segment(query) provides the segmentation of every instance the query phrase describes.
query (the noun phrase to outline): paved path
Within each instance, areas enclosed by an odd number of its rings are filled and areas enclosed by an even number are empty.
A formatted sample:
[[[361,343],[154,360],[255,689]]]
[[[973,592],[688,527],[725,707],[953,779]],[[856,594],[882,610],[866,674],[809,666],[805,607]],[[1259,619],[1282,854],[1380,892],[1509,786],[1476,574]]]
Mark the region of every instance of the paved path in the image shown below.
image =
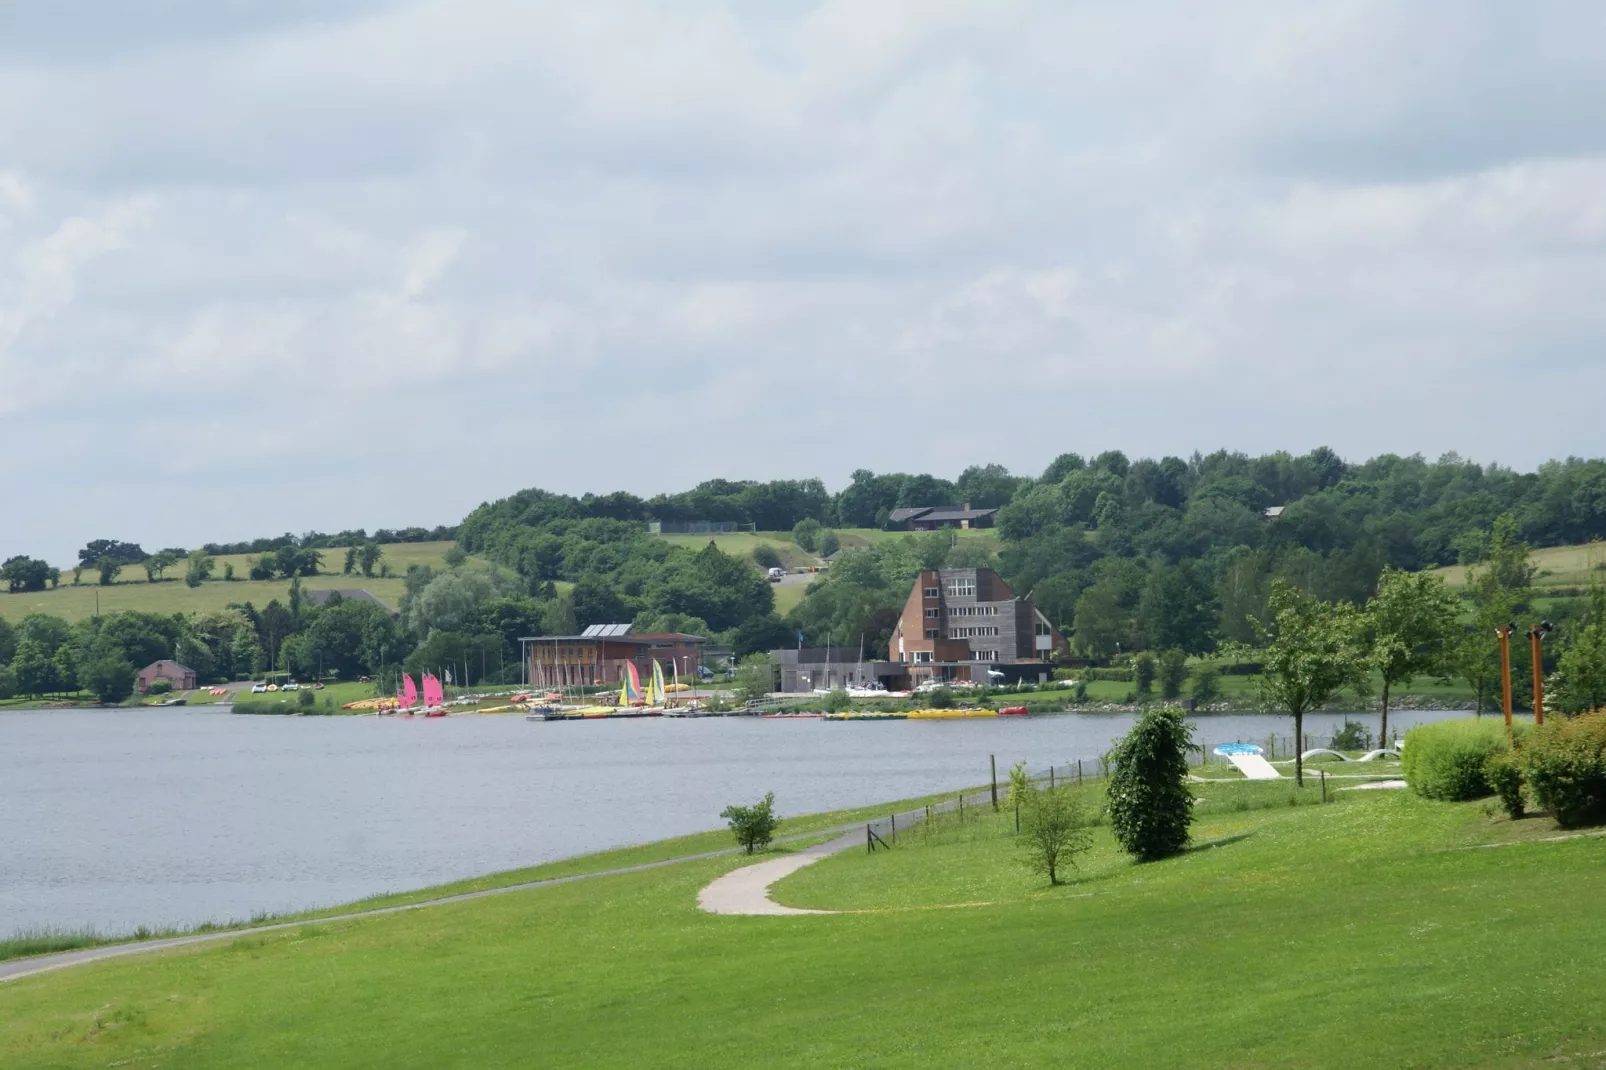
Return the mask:
[[[324,917],[167,938],[108,945],[0,962],[0,983],[52,970],[118,957],[311,925],[316,925],[391,914],[586,880],[641,872],[686,862],[718,858],[736,853],[739,848],[728,848],[653,862],[574,875],[550,878],[394,906],[357,911]],[[862,825],[854,824],[790,836],[776,842],[787,842],[851,829],[862,830]],[[812,847],[780,861],[785,862],[821,848]],[[851,833],[840,838],[857,842]]]
[[[698,893],[698,905],[704,912],[732,915],[792,915],[837,913],[833,911],[792,908],[778,904],[769,898],[769,889],[777,881],[818,860],[862,844],[865,838],[855,831],[785,857],[764,861],[740,868],[717,878]]]

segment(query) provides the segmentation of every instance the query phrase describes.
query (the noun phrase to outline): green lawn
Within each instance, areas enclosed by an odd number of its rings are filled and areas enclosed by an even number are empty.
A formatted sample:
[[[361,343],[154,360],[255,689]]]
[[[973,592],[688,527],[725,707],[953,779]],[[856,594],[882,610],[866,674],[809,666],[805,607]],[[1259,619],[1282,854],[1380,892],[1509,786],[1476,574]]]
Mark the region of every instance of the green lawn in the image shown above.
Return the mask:
[[[250,601],[259,608],[273,599],[287,600],[290,580],[248,581],[250,554],[219,557],[214,579],[195,588],[184,585],[182,564],[169,571],[166,582],[148,583],[144,571],[136,566],[125,569],[116,583],[106,588],[96,585],[87,569],[81,585],[73,587],[69,570],[61,587],[40,592],[21,594],[0,593],[0,616],[16,621],[31,613],[44,613],[74,621],[92,616],[98,607],[102,614],[132,610],[159,613],[193,612],[221,609],[230,603]],[[390,566],[393,575],[388,578],[343,575],[344,549],[323,550],[322,575],[301,580],[304,588],[365,588],[395,609],[405,590],[404,572],[413,564],[445,569],[444,553],[454,544],[449,542],[387,544],[382,561]],[[238,580],[226,583],[222,579],[224,562],[235,563]],[[491,568],[489,562],[471,556],[468,567]]]
[[[1519,1066],[1552,1059],[1599,1066],[1606,1039],[1598,998],[1606,977],[1606,839],[1530,842],[1486,850],[1460,848],[1545,834],[1550,822],[1491,820],[1480,805],[1433,804],[1400,792],[1342,792],[1326,807],[1284,784],[1205,785],[1191,852],[1166,862],[1136,867],[1119,854],[1103,828],[1073,883],[1052,890],[1018,864],[1006,813],[905,837],[892,852],[850,852],[801,871],[776,886],[780,902],[862,913],[780,918],[707,917],[694,909],[696,889],[742,860],[723,858],[367,920],[306,927],[32,977],[0,988],[0,1062],[9,1067],[56,1066],[975,1066]]]

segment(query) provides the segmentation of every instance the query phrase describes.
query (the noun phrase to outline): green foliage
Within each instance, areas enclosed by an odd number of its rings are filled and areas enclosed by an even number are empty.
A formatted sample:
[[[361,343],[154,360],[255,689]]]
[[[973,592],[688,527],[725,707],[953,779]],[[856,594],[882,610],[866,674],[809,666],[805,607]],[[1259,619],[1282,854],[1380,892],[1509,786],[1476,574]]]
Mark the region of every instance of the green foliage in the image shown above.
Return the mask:
[[[1401,754],[1403,773],[1412,790],[1423,797],[1445,801],[1462,801],[1488,796],[1493,790],[1487,774],[1488,758],[1510,751],[1503,722],[1495,719],[1472,718],[1437,722],[1415,726],[1407,733]]]
[[[825,530],[818,536],[816,551],[821,557],[829,557],[837,553],[841,547],[840,537],[834,530]]]
[[[1092,835],[1078,793],[1067,787],[1033,787],[1029,783],[1020,801],[1020,841],[1023,863],[1032,871],[1046,876],[1051,886],[1059,884],[1062,870],[1076,867],[1077,856],[1091,849]]]
[[[796,523],[792,529],[793,542],[801,549],[812,554],[817,548],[817,540],[822,529],[821,524],[814,518],[804,518]]]
[[[374,577],[374,570],[382,556],[382,547],[377,541],[369,540],[360,545],[357,552],[357,558],[362,574],[366,577]]]
[[[16,556],[6,560],[0,567],[0,580],[6,583],[9,593],[32,592],[43,591],[49,583],[59,579],[59,571],[49,566],[46,561],[22,556]]]
[[[158,695],[170,693],[173,689],[171,681],[164,678],[153,681],[148,689],[148,694]]]
[[[783,567],[779,554],[773,546],[767,543],[761,543],[753,549],[751,556],[757,566],[764,569],[777,568]]]
[[[1188,785],[1188,754],[1193,730],[1180,709],[1148,710],[1111,753],[1108,805],[1112,829],[1122,848],[1142,861],[1158,860],[1179,853],[1189,843],[1193,801]]]
[[[1346,718],[1341,728],[1334,733],[1331,742],[1332,748],[1342,751],[1367,751],[1371,749],[1372,737],[1366,726],[1359,722]]]
[[[297,693],[297,704],[304,709],[316,705],[316,695],[313,689],[303,687]]]
[[[1485,762],[1485,778],[1499,800],[1502,809],[1512,820],[1521,819],[1525,813],[1525,804],[1521,766],[1515,755],[1508,752],[1500,752],[1489,756]]]
[[[1547,706],[1570,715],[1606,709],[1606,587],[1596,584],[1591,587],[1586,613],[1562,634],[1564,645],[1558,658],[1556,671],[1546,684]]]
[[[774,793],[770,791],[758,804],[751,806],[729,805],[718,816],[726,820],[739,845],[749,854],[769,845],[780,822],[773,809]]]
[[[953,707],[955,703],[955,697],[952,689],[942,685],[929,692],[927,700],[932,708],[939,709],[948,709]]]
[[[1143,651],[1133,659],[1133,680],[1137,693],[1141,696],[1147,696],[1152,693],[1157,671],[1157,660],[1151,652]]]
[[[1606,713],[1595,713],[1572,719],[1550,719],[1526,738],[1519,755],[1523,772],[1538,805],[1550,812],[1560,826],[1568,829],[1606,822]]]
[[[1369,642],[1368,658],[1371,668],[1381,675],[1383,704],[1379,739],[1388,740],[1387,714],[1391,690],[1423,674],[1444,675],[1449,671],[1454,645],[1459,636],[1459,606],[1441,578],[1430,573],[1413,574],[1385,567],[1380,579],[1377,594],[1366,604],[1365,621]]]
[[[448,568],[455,569],[460,567],[467,561],[467,553],[459,546],[454,544],[445,551],[444,561]]]
[[[1220,680],[1221,670],[1219,665],[1213,662],[1202,662],[1195,667],[1189,690],[1189,696],[1196,704],[1203,705],[1216,701],[1220,696]]]
[[[113,557],[107,556],[101,558],[94,563],[98,573],[99,582],[101,586],[113,586],[125,563]]]
[[[1253,652],[1264,666],[1258,682],[1260,703],[1267,710],[1286,710],[1295,721],[1296,751],[1303,751],[1303,715],[1320,707],[1344,689],[1361,690],[1367,686],[1367,653],[1363,618],[1351,604],[1323,602],[1280,579],[1272,583],[1268,604],[1269,626],[1255,624],[1266,649]],[[1303,784],[1303,764],[1296,754],[1296,781]]]
[[[738,664],[733,682],[733,686],[739,700],[745,703],[760,700],[772,691],[774,686],[773,671],[768,654],[764,653],[754,653],[742,659]]]
[[[122,565],[138,564],[148,556],[138,544],[116,540],[98,539],[88,543],[78,554],[79,563],[87,567],[99,567],[99,563],[102,559],[109,558]]]
[[[194,588],[199,586],[210,578],[215,566],[215,558],[203,549],[199,549],[192,552],[188,557],[188,565],[185,578],[187,586]],[[232,578],[232,564],[229,564],[227,578]]]
[[[1008,770],[1008,786],[1007,805],[1011,808],[1017,808],[1025,804],[1026,797],[1033,789],[1026,767],[1026,761],[1020,760]]]
[[[95,640],[87,659],[79,668],[79,683],[85,689],[93,693],[102,704],[111,705],[125,701],[133,692],[137,670],[114,639],[104,635]]]
[[[176,564],[182,559],[178,553],[170,549],[164,549],[144,559],[141,564],[147,574],[147,582],[156,582],[163,578],[166,570]]]

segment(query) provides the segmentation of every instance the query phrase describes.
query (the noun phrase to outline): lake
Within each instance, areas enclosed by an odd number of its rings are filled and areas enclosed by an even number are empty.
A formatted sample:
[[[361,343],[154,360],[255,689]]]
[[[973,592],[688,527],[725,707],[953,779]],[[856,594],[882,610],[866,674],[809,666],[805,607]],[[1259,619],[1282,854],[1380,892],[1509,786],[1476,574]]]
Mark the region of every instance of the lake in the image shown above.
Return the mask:
[[[91,926],[106,933],[247,919],[255,912],[282,912],[329,905],[717,827],[719,811],[730,802],[753,802],[772,789],[783,815],[820,811],[928,794],[986,782],[989,754],[996,754],[1000,775],[1019,758],[1036,768],[1097,757],[1133,723],[1129,714],[1049,716],[992,720],[858,723],[727,718],[531,723],[520,717],[472,716],[430,720],[369,717],[286,718],[173,709],[0,711],[0,936],[25,928]],[[1291,735],[1291,719],[1256,714],[1200,716],[1196,738],[1212,743]],[[1307,717],[1307,733],[1324,739],[1344,714]],[[1399,728],[1462,713],[1391,713]],[[1354,715],[1375,730],[1376,714]]]

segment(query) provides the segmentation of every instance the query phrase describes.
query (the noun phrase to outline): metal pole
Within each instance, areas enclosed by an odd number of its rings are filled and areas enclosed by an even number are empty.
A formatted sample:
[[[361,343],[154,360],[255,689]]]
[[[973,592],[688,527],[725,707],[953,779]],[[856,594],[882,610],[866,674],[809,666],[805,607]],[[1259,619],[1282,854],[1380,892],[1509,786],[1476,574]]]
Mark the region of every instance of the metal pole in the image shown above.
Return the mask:
[[[1327,801],[1327,794],[1325,769],[1321,769],[1319,773],[1321,785],[1322,801],[1325,805]]]
[[[1536,726],[1544,724],[1543,707],[1542,649],[1541,645],[1543,632],[1538,624],[1531,628],[1529,633],[1531,642],[1533,687],[1533,701]]]
[[[991,787],[991,800],[995,812],[998,808],[998,788],[996,770],[996,755],[990,755]]]
[[[1510,635],[1514,626],[1508,625],[1497,628],[1500,650],[1502,685],[1503,715],[1509,740],[1512,736],[1512,684],[1511,680]]]

